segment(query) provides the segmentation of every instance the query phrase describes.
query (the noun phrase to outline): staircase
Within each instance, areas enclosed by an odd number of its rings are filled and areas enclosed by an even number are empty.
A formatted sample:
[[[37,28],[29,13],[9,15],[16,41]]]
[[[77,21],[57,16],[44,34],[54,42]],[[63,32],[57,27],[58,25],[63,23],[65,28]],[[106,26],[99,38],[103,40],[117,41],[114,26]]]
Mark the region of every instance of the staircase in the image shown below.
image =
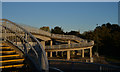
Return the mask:
[[[6,19],[0,19],[0,40],[1,38],[0,43],[0,64],[3,64],[1,65],[0,66],[0,71],[2,68],[2,72],[35,72],[48,71],[49,69],[48,61],[46,55],[45,56],[45,51],[44,49],[36,38],[29,32],[28,31],[17,24],[13,22]]]
[[[24,58],[18,54],[14,48],[10,47],[7,43],[3,42],[1,42],[0,45],[0,64],[2,64],[2,66],[0,66],[0,69],[2,69],[2,72],[21,72],[22,71],[23,72],[23,70],[25,67]]]

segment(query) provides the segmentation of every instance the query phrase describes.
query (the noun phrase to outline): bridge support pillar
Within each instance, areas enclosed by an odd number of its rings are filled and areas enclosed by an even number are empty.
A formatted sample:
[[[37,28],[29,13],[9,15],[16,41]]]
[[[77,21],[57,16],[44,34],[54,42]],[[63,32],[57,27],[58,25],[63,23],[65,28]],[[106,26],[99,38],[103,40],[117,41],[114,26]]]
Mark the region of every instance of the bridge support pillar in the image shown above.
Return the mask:
[[[68,46],[70,49],[70,40],[68,40]]]
[[[51,39],[50,44],[51,48],[53,43]]]
[[[63,50],[62,52],[62,58],[63,56]]]
[[[70,44],[70,40],[68,40],[68,44]]]
[[[70,51],[68,49],[67,54],[67,60],[70,60]]]
[[[58,53],[56,50],[56,58],[58,54]]]
[[[46,51],[46,57],[48,57],[48,53]]]
[[[92,48],[90,48],[90,59],[92,56]]]
[[[82,49],[82,56],[84,59],[84,49]]]
[[[45,41],[42,41],[40,42],[44,49],[45,49]]]
[[[52,52],[50,52],[50,57],[52,57]]]

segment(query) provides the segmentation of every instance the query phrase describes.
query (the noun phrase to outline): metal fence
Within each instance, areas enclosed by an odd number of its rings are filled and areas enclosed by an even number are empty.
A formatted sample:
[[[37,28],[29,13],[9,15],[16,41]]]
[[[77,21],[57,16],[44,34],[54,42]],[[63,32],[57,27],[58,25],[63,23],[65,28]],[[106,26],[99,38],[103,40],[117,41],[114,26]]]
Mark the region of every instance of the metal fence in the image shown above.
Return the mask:
[[[87,40],[81,38],[73,35],[69,35],[59,34],[55,34],[42,30],[38,28],[33,27],[26,25],[22,25],[18,24],[28,31],[32,33],[40,34],[46,36],[53,38],[63,39],[76,40],[80,42],[85,42],[86,41],[87,43]]]
[[[85,43],[87,42],[78,43],[66,44],[57,45],[47,46],[44,48],[49,49],[56,49],[69,48],[77,48],[86,47],[93,46],[94,45],[94,41],[90,41],[92,42],[89,42]]]

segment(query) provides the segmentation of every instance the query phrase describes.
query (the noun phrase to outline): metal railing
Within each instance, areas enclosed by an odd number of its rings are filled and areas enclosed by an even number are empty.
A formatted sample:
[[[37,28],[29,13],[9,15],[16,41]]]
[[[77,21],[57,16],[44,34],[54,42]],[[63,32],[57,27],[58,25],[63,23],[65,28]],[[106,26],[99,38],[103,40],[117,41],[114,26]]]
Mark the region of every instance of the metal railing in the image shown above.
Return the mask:
[[[20,23],[19,25],[28,31],[32,33],[34,33],[46,36],[50,37],[51,35],[51,33],[40,29],[38,28],[33,27],[26,25],[21,24],[23,25],[21,25]]]
[[[53,38],[64,39],[72,40],[76,40],[80,42],[83,42],[88,40],[83,39],[73,35],[65,35],[59,34],[55,34],[42,30],[38,28],[33,27],[26,25],[19,25],[21,26],[28,31],[32,33],[34,33],[42,35]]]
[[[68,35],[56,34],[51,34],[52,39],[53,38],[64,39],[72,40],[76,40],[80,42],[83,42],[88,40],[83,39],[73,35]]]
[[[86,47],[93,46],[94,45],[94,41],[90,41],[92,42],[87,42],[77,43],[67,44],[55,45],[50,46],[46,46],[45,49],[56,49],[69,48],[77,48]]]
[[[0,31],[0,34],[2,34],[1,38],[4,39],[4,40],[9,42],[16,46],[18,46],[19,49],[23,52],[24,56],[28,58],[32,63],[33,66],[34,64],[34,66],[38,71],[42,71],[43,70],[48,71],[49,67],[48,65],[48,61],[44,50],[40,43],[31,33],[27,31],[23,28],[15,23],[10,21],[6,19],[0,19],[0,22],[3,24],[0,24],[0,27],[2,27],[2,31]]]

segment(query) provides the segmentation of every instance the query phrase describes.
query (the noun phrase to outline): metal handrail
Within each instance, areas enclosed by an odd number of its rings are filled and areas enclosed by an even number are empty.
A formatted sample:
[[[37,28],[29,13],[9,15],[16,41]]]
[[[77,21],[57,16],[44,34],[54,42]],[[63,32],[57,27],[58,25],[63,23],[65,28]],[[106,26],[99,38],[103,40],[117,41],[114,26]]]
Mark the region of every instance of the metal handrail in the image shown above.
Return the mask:
[[[86,47],[93,46],[94,45],[94,41],[90,41],[92,42],[84,43],[86,42],[78,43],[66,44],[57,45],[47,46],[46,45],[45,49],[56,49],[69,48],[75,48]]]
[[[53,38],[66,39],[73,40],[77,40],[81,42],[88,41],[86,40],[81,38],[73,35],[68,35],[58,34],[54,34],[40,29],[33,27],[25,25],[19,25],[21,26],[28,31],[32,33],[40,34],[45,36]]]
[[[1,26],[5,29],[9,29],[8,30],[15,34],[15,36],[16,36],[21,39],[25,41],[27,43],[29,44],[30,48],[32,48],[35,53],[38,59],[38,55],[34,48],[31,46],[27,40],[24,39],[26,38],[24,38],[19,34],[18,34],[15,32],[4,26]],[[15,39],[12,39],[11,42],[15,42]],[[26,51],[28,49],[25,48]],[[24,52],[25,55],[25,50]],[[6,37],[6,39],[7,39],[7,38]],[[29,51],[27,51],[27,52],[28,52]]]
[[[40,43],[39,42],[31,33],[27,31],[23,28],[15,23],[10,21],[6,19],[0,19],[0,20],[2,23],[2,25],[1,24],[0,26],[2,26],[2,32],[3,36],[2,38],[7,39],[5,40],[10,40],[13,44],[18,45],[23,52],[24,50],[24,55],[28,57],[33,63],[38,71],[44,70],[48,70],[49,69],[48,65],[48,61],[44,50]],[[33,44],[28,43],[31,41]],[[20,44],[17,43],[19,42]]]
[[[37,28],[26,25],[21,24],[23,25],[21,25],[20,23],[19,25],[28,31],[32,33],[36,33],[39,34],[50,37],[51,35],[51,33]]]

